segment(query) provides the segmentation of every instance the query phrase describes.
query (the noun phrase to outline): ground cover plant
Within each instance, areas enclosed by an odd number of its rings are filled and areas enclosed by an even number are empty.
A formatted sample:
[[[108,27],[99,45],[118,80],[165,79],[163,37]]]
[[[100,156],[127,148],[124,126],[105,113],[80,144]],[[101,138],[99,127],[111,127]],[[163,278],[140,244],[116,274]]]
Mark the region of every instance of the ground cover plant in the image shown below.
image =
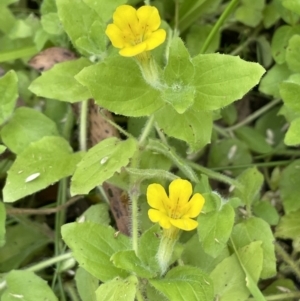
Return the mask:
[[[123,300],[228,301],[298,300],[300,296],[300,200],[300,101],[300,2],[293,0],[157,0],[151,1],[127,0],[49,0],[37,1],[0,0],[0,171],[2,192],[0,206],[0,301],[24,300],[103,301]]]

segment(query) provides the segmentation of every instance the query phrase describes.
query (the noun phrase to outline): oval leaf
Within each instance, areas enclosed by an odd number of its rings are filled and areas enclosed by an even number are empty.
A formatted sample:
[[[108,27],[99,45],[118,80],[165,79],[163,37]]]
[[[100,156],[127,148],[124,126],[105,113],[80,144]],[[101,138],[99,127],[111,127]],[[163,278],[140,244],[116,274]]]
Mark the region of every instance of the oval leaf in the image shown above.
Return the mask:
[[[80,160],[81,154],[73,154],[71,148],[66,140],[60,137],[48,136],[50,137],[45,137],[38,141],[33,143],[19,155],[9,170],[5,186],[3,191],[4,197],[4,202],[13,202],[23,197],[31,194],[45,188],[61,179],[71,175],[74,171],[77,163]],[[38,176],[32,176],[39,174]]]
[[[113,176],[114,173],[120,171],[120,169],[128,164],[130,159],[136,151],[137,147],[136,141],[133,139],[129,139],[125,141],[121,141],[114,137],[104,140],[90,149],[84,156],[78,165],[72,178],[71,191],[71,195],[82,194],[87,194],[91,190]]]

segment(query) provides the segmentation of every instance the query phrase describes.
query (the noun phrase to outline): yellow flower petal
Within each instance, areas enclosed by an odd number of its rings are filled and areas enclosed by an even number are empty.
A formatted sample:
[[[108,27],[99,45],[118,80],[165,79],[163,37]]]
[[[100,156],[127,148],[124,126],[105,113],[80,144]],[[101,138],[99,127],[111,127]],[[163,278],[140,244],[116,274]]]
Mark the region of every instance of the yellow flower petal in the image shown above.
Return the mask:
[[[192,219],[188,219],[189,218],[185,219],[170,219],[170,223],[174,226],[178,228],[186,231],[190,231],[195,229],[198,225],[198,222]]]
[[[151,50],[162,44],[165,41],[166,37],[166,31],[163,29],[159,29],[151,34],[147,40],[145,41],[147,45],[147,51]]]
[[[151,221],[155,223],[158,222],[162,228],[169,229],[171,226],[170,220],[168,216],[160,211],[153,209],[149,209],[148,212],[148,216]]]
[[[129,46],[125,47],[119,51],[119,54],[126,57],[130,57],[135,56],[145,51],[147,47],[146,43],[144,42],[133,46]]]
[[[164,188],[159,184],[152,184],[148,186],[147,191],[147,199],[148,203],[151,207],[160,211],[164,213],[167,213],[167,209],[166,206],[168,205],[169,201],[169,200]]]
[[[120,30],[125,31],[131,31],[136,34],[139,30],[139,24],[136,11],[132,6],[128,5],[122,5],[118,7],[113,15],[113,21],[116,26],[119,27]]]
[[[113,46],[117,48],[123,48],[125,45],[126,41],[124,40],[124,36],[121,30],[114,24],[109,24],[107,27],[105,32],[111,41]]]
[[[192,194],[192,186],[190,182],[186,180],[181,179],[177,179],[173,181],[172,181],[170,185],[169,186],[169,198],[170,200],[174,205],[177,204],[179,208],[183,206],[187,203],[189,199]]]
[[[200,213],[202,209],[205,202],[205,200],[203,196],[201,194],[197,193],[193,195],[193,196],[186,206],[183,209],[184,212],[185,210],[184,216],[183,214],[182,218],[186,218],[188,217],[192,218],[197,217]]]
[[[142,30],[145,31],[149,31],[147,30],[153,31],[157,30],[159,27],[161,23],[161,21],[158,10],[154,7],[150,6],[141,6],[137,11],[137,16]]]

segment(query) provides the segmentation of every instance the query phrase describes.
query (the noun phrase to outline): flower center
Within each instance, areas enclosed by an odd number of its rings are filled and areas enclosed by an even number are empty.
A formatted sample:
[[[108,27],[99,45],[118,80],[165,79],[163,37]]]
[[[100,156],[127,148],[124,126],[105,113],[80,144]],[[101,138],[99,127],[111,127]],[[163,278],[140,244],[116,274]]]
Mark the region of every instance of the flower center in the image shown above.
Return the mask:
[[[146,37],[149,36],[149,32],[148,31],[149,25],[143,25],[139,24],[135,29],[134,27],[136,26],[132,26],[129,22],[128,25],[129,31],[125,36],[124,34],[124,39],[125,39],[133,46],[141,43],[148,38]]]
[[[175,202],[174,206],[169,208],[169,212],[170,214],[169,216],[174,219],[178,219],[181,218],[182,214],[182,208],[179,204],[179,198],[176,203]]]

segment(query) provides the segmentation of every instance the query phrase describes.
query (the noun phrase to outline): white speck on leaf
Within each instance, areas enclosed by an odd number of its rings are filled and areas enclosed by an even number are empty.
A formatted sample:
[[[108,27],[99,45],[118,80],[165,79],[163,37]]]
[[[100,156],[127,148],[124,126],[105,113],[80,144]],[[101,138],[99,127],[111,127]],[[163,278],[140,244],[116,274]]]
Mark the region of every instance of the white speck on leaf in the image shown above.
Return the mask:
[[[100,162],[101,165],[105,164],[109,158],[110,157],[105,157],[101,159]]]
[[[235,145],[233,145],[230,149],[227,156],[230,161],[235,155],[237,150],[237,146]]]
[[[25,183],[29,182],[34,180],[40,176],[40,173],[35,173],[29,176],[25,179]]]

